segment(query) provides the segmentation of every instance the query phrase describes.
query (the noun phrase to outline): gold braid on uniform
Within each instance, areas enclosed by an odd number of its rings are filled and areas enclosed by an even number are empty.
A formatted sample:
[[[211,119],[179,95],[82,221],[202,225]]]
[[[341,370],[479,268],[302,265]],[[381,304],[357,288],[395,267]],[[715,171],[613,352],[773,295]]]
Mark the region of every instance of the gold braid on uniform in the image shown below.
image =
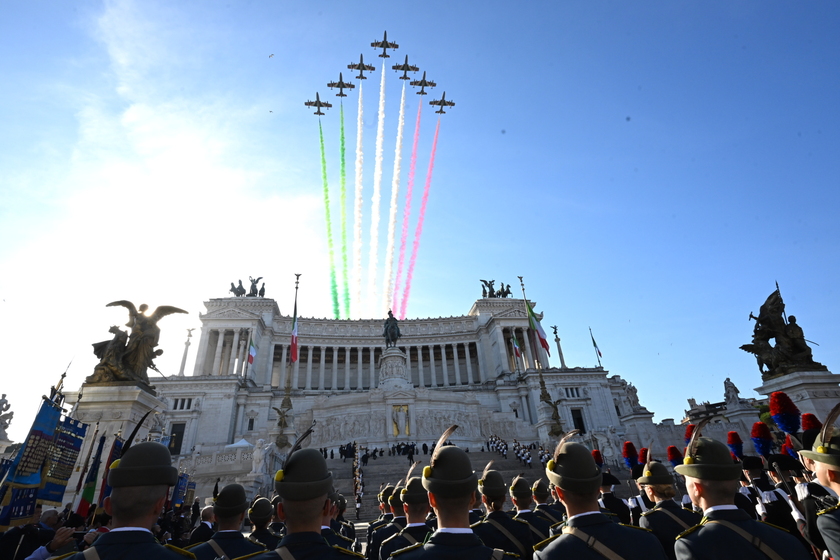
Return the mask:
[[[822,510],[817,513],[817,515],[821,515],[832,512],[840,508],[840,502],[836,505]]]
[[[532,547],[534,551],[537,551],[544,547],[551,542],[562,535],[562,533],[558,533],[558,534],[550,537],[536,544]]]
[[[332,548],[341,552],[341,553],[349,555],[356,558],[365,558],[365,556],[361,554],[355,552],[351,550],[346,549],[337,545],[333,545]]]
[[[401,549],[399,549],[391,553],[392,557],[417,548],[423,546],[423,545],[424,544],[419,542]]]

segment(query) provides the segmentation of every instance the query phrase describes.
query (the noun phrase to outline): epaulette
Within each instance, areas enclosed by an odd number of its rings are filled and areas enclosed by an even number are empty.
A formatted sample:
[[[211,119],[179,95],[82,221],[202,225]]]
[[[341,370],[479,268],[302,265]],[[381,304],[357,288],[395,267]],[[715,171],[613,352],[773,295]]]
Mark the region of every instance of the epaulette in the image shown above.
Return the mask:
[[[398,532],[383,540],[383,541],[380,546],[380,547],[386,543],[387,542],[394,539],[394,538],[399,537],[402,533],[402,531]]]
[[[391,553],[392,557],[417,548],[423,546],[423,545],[424,544],[419,542],[401,549],[399,549]]]
[[[341,552],[342,553],[358,558],[365,558],[365,556],[356,552],[344,548],[337,545],[333,545],[332,548]]]
[[[840,508],[840,503],[839,503],[833,507],[827,508],[818,512],[817,515],[821,515],[832,512]]]
[[[255,556],[260,555],[266,553],[265,549],[264,551],[258,551],[251,553],[250,554],[235,558],[235,560],[245,560]]]
[[[655,509],[651,509],[642,513],[641,512],[641,517],[644,517],[649,515],[659,510]]]
[[[562,535],[563,534],[558,534],[541,541],[532,547],[534,551],[538,551],[539,550],[554,540]]]
[[[789,530],[777,525],[764,521],[758,520],[762,523],[772,527],[783,531],[787,533],[791,533],[790,532]]]
[[[267,545],[266,545],[251,535],[249,535],[246,539],[255,544],[263,547],[267,549]]]
[[[170,550],[188,558],[195,559],[196,557],[194,554],[185,549],[174,546],[170,544],[165,544],[164,547]]]
[[[609,516],[616,516],[618,515],[610,511],[601,511],[602,514]]]
[[[483,521],[479,521],[475,523],[471,525],[470,524],[470,528],[474,528],[484,522]]]
[[[337,536],[347,541],[352,543],[354,540],[339,533],[335,533]]]
[[[653,532],[651,531],[653,530],[630,524],[627,524],[619,523],[620,526],[641,530],[649,532]]]
[[[681,538],[690,534],[698,529],[703,526],[702,522],[684,531],[677,536],[675,540]]]
[[[564,525],[565,523],[565,521],[562,521],[555,523],[549,527],[552,529],[556,527],[560,527]]]
[[[515,521],[528,525],[530,524],[526,521],[526,520],[519,518],[514,517],[510,519],[512,519]]]

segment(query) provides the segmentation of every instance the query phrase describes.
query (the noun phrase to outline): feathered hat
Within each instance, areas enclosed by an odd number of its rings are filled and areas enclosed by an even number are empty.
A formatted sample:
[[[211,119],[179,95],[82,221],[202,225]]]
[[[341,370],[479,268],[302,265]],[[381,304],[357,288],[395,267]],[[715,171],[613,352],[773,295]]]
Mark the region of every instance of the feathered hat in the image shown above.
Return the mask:
[[[737,431],[729,431],[727,435],[727,445],[732,455],[739,460],[743,460],[743,442],[740,436]]]
[[[774,445],[771,433],[767,425],[762,422],[755,422],[751,431],[751,439],[755,447],[756,452],[760,455],[764,456],[772,453]]]
[[[822,428],[822,424],[819,420],[814,414],[808,413],[804,413],[801,417],[801,427],[803,431],[808,430],[814,429],[818,430]]]
[[[672,466],[675,467],[683,462],[683,455],[676,446],[672,445],[667,447],[667,459]]]
[[[684,437],[685,445],[688,446],[695,429],[695,424],[690,423],[686,425],[685,430]]]
[[[602,454],[598,449],[594,449],[591,453],[594,460],[596,464],[599,468],[603,467],[604,462]]]
[[[799,410],[786,393],[779,391],[771,393],[769,402],[770,414],[778,427],[787,434],[796,434],[800,428],[800,418],[801,414]]]
[[[626,441],[623,445],[623,449],[622,453],[624,461],[627,467],[631,469],[637,465],[638,465],[638,454],[636,450],[635,445],[630,441]]]

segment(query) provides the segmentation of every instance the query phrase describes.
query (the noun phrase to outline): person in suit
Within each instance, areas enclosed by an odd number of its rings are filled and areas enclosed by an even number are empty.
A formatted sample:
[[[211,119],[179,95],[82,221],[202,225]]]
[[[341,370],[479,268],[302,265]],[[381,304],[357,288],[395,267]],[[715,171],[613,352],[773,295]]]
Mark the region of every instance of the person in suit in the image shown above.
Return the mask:
[[[741,560],[807,560],[810,556],[804,546],[794,536],[783,530],[753,519],[734,504],[734,497],[738,489],[741,465],[734,462],[727,445],[710,438],[700,437],[698,426],[689,444],[683,464],[676,467],[676,471],[685,477],[687,490],[692,502],[704,510],[701,523],[680,534],[674,545],[676,560],[719,560],[723,558],[737,558]]]
[[[482,522],[472,526],[474,533],[488,546],[501,549],[509,553],[517,555],[526,560],[530,560],[533,553],[533,545],[534,541],[529,523],[521,519],[514,519],[503,511],[507,490],[502,474],[498,471],[490,469],[492,461],[485,468],[479,483],[479,489],[482,495],[482,502],[487,510],[487,514]]]
[[[608,516],[601,512],[598,501],[602,479],[602,475],[588,448],[581,444],[568,441],[564,438],[557,446],[553,458],[546,463],[546,474],[554,486],[554,494],[565,506],[568,517],[560,533],[534,546],[534,560],[558,560],[570,558],[577,560],[602,560],[606,557],[619,557],[625,560],[663,560],[667,558],[659,542],[653,534],[643,529],[613,523]]]
[[[203,543],[210,539],[215,532],[213,528],[213,524],[215,520],[213,513],[213,506],[206,506],[200,512],[201,521],[198,527],[193,530],[189,540],[189,545],[193,545]]]
[[[197,560],[214,560],[219,557],[236,558],[265,550],[265,546],[248,540],[240,530],[244,520],[249,504],[244,487],[239,484],[229,484],[220,490],[213,507],[213,512],[217,525],[217,531],[206,542],[195,545],[187,549],[194,555]]]
[[[698,524],[701,520],[701,515],[684,509],[673,499],[676,495],[676,487],[673,475],[668,470],[664,464],[654,461],[650,461],[645,465],[643,476],[637,480],[643,491],[654,504],[652,508],[642,514],[639,526],[650,530],[659,540],[666,554],[670,560],[675,560],[674,543],[677,536],[684,531]]]

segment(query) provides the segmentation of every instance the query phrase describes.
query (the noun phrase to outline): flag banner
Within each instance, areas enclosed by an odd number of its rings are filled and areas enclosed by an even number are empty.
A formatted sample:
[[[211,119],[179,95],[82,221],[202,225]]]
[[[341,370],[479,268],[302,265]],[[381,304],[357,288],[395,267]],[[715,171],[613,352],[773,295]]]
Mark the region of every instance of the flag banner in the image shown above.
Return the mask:
[[[295,363],[298,359],[298,330],[297,307],[297,302],[295,298],[293,321],[292,326],[291,342],[290,357],[290,362]]]
[[[0,531],[5,531],[9,527],[28,523],[34,513],[39,490],[43,483],[42,473],[49,462],[49,455],[62,411],[51,402],[45,400],[42,403],[27,437],[8,469],[0,487]]]
[[[249,351],[248,362],[249,364],[253,364],[257,354],[257,350],[255,345],[254,344],[252,336],[249,340]]]
[[[173,494],[172,504],[172,508],[183,505],[186,496],[188,483],[189,479],[189,475],[185,473],[179,473],[178,481]]]
[[[547,340],[546,335],[534,313],[530,303],[526,299],[525,304],[528,315],[530,328],[537,333],[540,344],[550,357],[550,348]]]
[[[521,353],[520,348],[517,341],[515,337],[512,337],[512,342],[514,351],[516,358],[521,357]]]
[[[189,505],[194,501],[195,497],[196,484],[194,481],[190,481],[187,485],[186,493],[184,499],[184,503]]]
[[[108,483],[108,474],[112,463],[120,458],[124,441],[121,437],[116,437],[113,443],[105,465],[104,473],[102,479],[98,501],[99,507],[103,506],[105,498],[111,495],[111,487]]]
[[[45,506],[61,506],[64,492],[77,460],[87,431],[88,425],[66,416],[57,429],[49,460],[49,466],[42,489],[38,493],[38,501]]]
[[[599,357],[603,357],[601,352],[590,330],[590,335],[592,340],[593,346],[595,349],[598,356]]]
[[[87,477],[84,486],[80,502],[77,508],[76,513],[86,518],[90,508],[94,502],[94,498],[103,448],[107,437],[103,434],[100,438],[96,452],[89,469]]]

